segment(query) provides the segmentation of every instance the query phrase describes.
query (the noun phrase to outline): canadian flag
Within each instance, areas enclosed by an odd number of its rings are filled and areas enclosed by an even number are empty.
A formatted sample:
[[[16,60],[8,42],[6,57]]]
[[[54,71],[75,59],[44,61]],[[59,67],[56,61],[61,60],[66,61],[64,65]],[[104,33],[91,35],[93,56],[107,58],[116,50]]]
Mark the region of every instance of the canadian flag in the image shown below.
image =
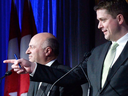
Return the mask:
[[[25,54],[26,51],[28,47],[30,40],[33,35],[37,34],[37,32],[34,18],[32,9],[31,4],[29,0],[25,0],[24,3],[23,15],[22,28],[21,36],[20,51],[20,58],[23,58],[28,60],[28,55]],[[20,76],[20,93],[21,95],[19,96],[27,96],[27,94],[29,87],[30,82],[29,78],[29,74],[23,74],[21,75]]]
[[[19,48],[20,36],[20,32],[18,19],[16,7],[14,3],[14,0],[12,0],[11,9],[10,24],[10,32],[9,37],[8,52],[8,59],[10,59],[14,58],[14,54],[16,54],[19,59]],[[12,74],[11,75],[6,77],[5,80],[4,95],[5,96],[16,96],[18,95],[19,87],[19,76],[21,75],[19,75],[12,70],[11,68],[11,64],[7,64],[7,71],[11,70],[12,72]]]

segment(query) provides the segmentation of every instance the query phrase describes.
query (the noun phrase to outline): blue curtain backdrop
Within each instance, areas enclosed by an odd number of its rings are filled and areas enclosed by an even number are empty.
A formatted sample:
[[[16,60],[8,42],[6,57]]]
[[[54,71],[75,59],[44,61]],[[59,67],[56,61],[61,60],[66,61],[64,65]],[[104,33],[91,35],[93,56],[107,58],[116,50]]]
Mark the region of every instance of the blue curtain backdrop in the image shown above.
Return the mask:
[[[58,58],[59,61],[65,65],[72,67],[80,63],[80,62],[83,58],[84,53],[89,51],[94,47],[96,46],[95,35],[96,34],[95,27],[95,13],[93,10],[94,4],[95,4],[94,0],[30,0],[32,7],[36,25],[38,33],[43,32],[49,32],[56,36],[58,38],[60,45],[60,54]],[[0,77],[1,77],[5,74],[6,70],[6,64],[3,64],[3,60],[7,59],[8,49],[8,43],[10,20],[11,4],[11,0],[1,0],[0,3]],[[20,29],[21,29],[22,22],[23,8],[24,0],[15,0],[15,3],[17,8],[17,12],[19,17],[19,21]],[[0,86],[0,96],[4,96],[4,78],[1,85]]]

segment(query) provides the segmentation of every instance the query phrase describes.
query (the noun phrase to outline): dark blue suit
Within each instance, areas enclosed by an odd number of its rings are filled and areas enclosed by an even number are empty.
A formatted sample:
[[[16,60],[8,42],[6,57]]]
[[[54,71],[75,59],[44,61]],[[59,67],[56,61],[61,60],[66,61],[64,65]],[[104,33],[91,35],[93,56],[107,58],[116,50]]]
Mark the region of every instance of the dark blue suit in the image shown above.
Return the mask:
[[[83,62],[83,64],[81,65],[88,76],[91,86],[91,95],[89,96],[128,96],[128,42],[125,46],[123,50],[118,58],[110,70],[108,75],[107,79],[103,88],[101,88],[101,84],[102,72],[104,61],[105,58],[111,44],[111,42],[108,42],[104,44],[95,48],[92,52],[90,57],[89,57],[87,62]],[[31,78],[31,80],[38,81],[42,81],[52,83],[58,79],[58,78],[62,76],[62,74],[66,73],[66,70],[59,70],[52,68],[46,67],[39,64],[38,63],[37,69],[35,73],[34,77]],[[64,86],[68,86],[79,85],[88,82],[85,78],[85,77],[80,67],[78,67],[66,77],[56,84],[59,85]],[[40,77],[39,73],[41,73],[43,77]],[[47,70],[47,74],[45,73]]]
[[[51,92],[51,95],[49,96],[82,96],[82,90],[81,86],[71,87],[64,87],[54,86]],[[28,92],[27,96],[47,96],[48,92],[49,91],[51,86],[53,85],[51,84],[50,84],[42,82],[42,83],[39,90],[38,91],[39,83],[40,82],[36,82],[30,81],[29,91]],[[59,69],[62,69],[67,71],[71,69],[70,68],[60,64],[56,61],[52,64],[52,66],[51,67]],[[42,76],[43,78],[43,75]]]

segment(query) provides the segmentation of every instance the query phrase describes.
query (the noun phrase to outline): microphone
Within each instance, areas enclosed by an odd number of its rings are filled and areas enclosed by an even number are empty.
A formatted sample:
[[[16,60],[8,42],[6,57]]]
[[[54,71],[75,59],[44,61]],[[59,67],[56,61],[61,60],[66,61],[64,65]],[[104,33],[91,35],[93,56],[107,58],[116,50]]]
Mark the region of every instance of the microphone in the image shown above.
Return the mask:
[[[91,54],[91,52],[86,52],[84,55],[84,57],[82,61],[83,62],[81,62],[70,70],[62,76],[51,85],[53,86],[51,86],[49,91],[48,92],[47,96],[50,96],[51,91],[57,82],[58,82],[66,76],[76,68],[84,62],[86,61],[87,63],[88,58]],[[79,67],[81,68],[83,73],[84,73],[85,76],[88,81],[89,85],[88,91],[88,95],[86,96],[89,96],[90,92],[91,85],[89,79],[81,66]]]
[[[12,74],[12,71],[10,70],[11,71],[7,71],[4,76],[0,78],[0,86],[3,78]]]

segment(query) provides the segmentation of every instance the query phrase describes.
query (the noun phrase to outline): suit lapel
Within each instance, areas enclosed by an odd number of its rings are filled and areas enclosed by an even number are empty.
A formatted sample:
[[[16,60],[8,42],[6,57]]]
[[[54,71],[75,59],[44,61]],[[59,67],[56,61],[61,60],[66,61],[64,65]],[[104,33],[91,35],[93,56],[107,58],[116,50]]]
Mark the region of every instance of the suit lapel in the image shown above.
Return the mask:
[[[102,73],[102,69],[104,62],[104,60],[108,51],[111,44],[111,42],[108,42],[107,44],[103,46],[103,50],[98,54],[101,54],[97,63],[98,64],[97,69],[98,67],[98,73],[97,71],[98,75],[97,73],[98,84],[98,88],[100,89],[101,87],[101,83]]]
[[[39,82],[35,82],[34,87],[34,96],[36,96],[36,95],[38,91]]]
[[[36,95],[37,96],[46,96],[47,95],[47,91],[50,91],[46,89],[48,88],[49,89],[51,85],[51,84],[46,83],[42,82],[41,87],[40,85],[39,91],[37,87],[36,88],[38,91]],[[56,68],[59,64],[57,60],[50,66]],[[38,85],[39,85],[39,84],[38,83]]]
[[[38,89],[39,82],[35,82],[31,81],[30,82],[29,90],[27,96],[36,96]]]
[[[110,70],[105,84],[104,87],[108,84],[109,84],[110,81],[115,74],[117,72],[121,65],[125,63],[125,62],[128,58],[128,41],[120,55]]]
[[[47,87],[48,84],[43,82],[42,83],[36,95],[36,96],[46,96],[47,95],[46,91]],[[45,95],[43,95],[43,94],[44,94]]]

